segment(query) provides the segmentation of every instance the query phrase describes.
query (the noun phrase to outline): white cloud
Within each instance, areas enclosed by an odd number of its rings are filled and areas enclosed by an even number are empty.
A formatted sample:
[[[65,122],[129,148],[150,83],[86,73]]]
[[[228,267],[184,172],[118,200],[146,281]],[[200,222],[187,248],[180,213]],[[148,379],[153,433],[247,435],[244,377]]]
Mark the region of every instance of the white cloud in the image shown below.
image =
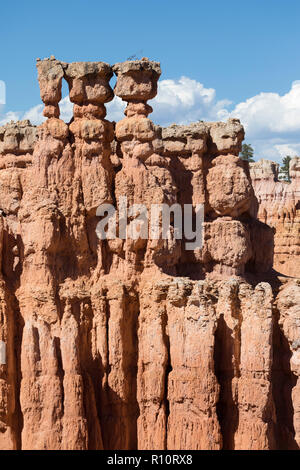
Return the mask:
[[[126,106],[126,102],[122,101],[119,97],[115,96],[113,100],[106,105],[107,113],[106,119],[117,122],[125,117],[124,115],[124,111]]]
[[[274,145],[275,148],[278,152],[281,158],[281,159],[286,156],[288,155],[292,157],[295,156],[299,156],[300,154],[300,143],[286,143],[282,144],[278,144]]]
[[[159,82],[158,87],[158,92],[157,97],[150,102],[154,110],[153,115],[153,120],[163,126],[166,126],[172,123],[184,124],[200,120],[207,120],[220,119],[224,106],[228,106],[231,102],[227,100],[216,101],[216,91],[212,88],[205,88],[204,85],[197,81],[184,76],[177,80],[170,79]]]
[[[70,102],[69,97],[70,96],[67,96],[61,100],[60,105],[60,118],[66,122],[68,122],[71,120],[73,113],[73,104]]]
[[[290,90],[282,96],[276,93],[261,93],[237,105],[231,114],[238,117],[242,120],[249,135],[267,133],[274,134],[279,133],[300,131],[300,81],[298,80],[293,82]]]
[[[36,125],[40,124],[46,119],[43,115],[44,104],[43,106],[43,103],[32,108],[25,113],[22,117],[22,119],[28,119],[32,122],[31,123]]]
[[[150,117],[158,124],[166,126],[174,122],[180,124],[201,120],[225,120],[229,117],[238,117],[244,125],[246,132],[246,141],[254,146],[256,158],[266,158],[281,161],[282,157],[288,154],[295,155],[300,153],[300,81],[294,81],[289,91],[282,96],[276,93],[263,92],[237,104],[233,109],[229,100],[216,100],[216,91],[212,88],[207,88],[200,82],[184,76],[177,80],[169,79],[159,81],[158,87],[158,95],[148,103],[155,109]],[[8,112],[0,117],[0,124],[13,120],[24,119],[30,119],[33,124],[40,124],[45,119],[42,114],[44,105],[40,104],[25,112]],[[107,106],[107,119],[114,121],[123,120],[126,103],[116,96]],[[73,106],[68,96],[60,101],[61,118],[67,122],[71,119],[73,112]]]
[[[1,119],[1,114],[0,117],[0,125],[3,125],[8,122],[12,121],[16,121],[20,119],[21,113],[19,112],[8,111]]]
[[[279,161],[288,154],[292,156],[300,153],[300,81],[298,80],[293,82],[290,90],[282,96],[277,93],[261,93],[238,104],[228,115],[239,118],[245,127],[246,135],[246,140],[253,145],[257,157],[270,158]]]
[[[6,102],[6,86],[4,81],[0,80],[0,106],[5,104]]]

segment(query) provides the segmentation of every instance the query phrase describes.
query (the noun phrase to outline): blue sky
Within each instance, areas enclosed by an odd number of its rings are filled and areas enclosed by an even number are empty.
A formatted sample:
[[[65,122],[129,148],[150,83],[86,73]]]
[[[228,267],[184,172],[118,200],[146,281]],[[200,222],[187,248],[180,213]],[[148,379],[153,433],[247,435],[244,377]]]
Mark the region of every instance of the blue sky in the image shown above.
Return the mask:
[[[0,21],[1,60],[0,77],[6,84],[6,106],[0,110],[0,123],[11,117],[20,119],[40,103],[38,83],[36,78],[35,59],[47,57],[53,54],[57,58],[66,61],[102,60],[111,63],[126,60],[130,55],[145,56],[161,62],[162,70],[160,93],[153,119],[163,125],[172,122],[186,122],[199,119],[224,119],[233,113],[245,122],[247,140],[254,145],[257,157],[280,159],[284,153],[300,153],[300,82],[300,28],[300,0],[203,1],[199,0],[133,0],[123,1],[65,0],[48,2],[15,0],[10,2],[1,2]],[[111,104],[112,117],[119,118],[120,102]],[[38,123],[40,108],[30,115]],[[168,116],[168,96],[171,101],[171,111]]]

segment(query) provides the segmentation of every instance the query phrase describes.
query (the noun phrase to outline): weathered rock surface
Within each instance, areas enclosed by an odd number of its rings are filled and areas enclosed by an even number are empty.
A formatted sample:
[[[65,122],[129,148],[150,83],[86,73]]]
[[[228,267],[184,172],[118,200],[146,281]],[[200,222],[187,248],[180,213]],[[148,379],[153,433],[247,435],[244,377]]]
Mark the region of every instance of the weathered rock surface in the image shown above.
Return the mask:
[[[281,337],[281,341],[284,342],[284,353],[279,359],[277,356],[277,365],[281,359],[281,366],[280,371],[284,371],[288,380],[280,383],[276,393],[281,395],[276,397],[278,401],[284,397],[286,405],[284,408],[282,400],[278,412],[278,417],[281,421],[278,427],[279,437],[281,440],[281,448],[288,446],[293,449],[299,449],[300,445],[300,408],[299,395],[300,355],[299,338],[300,298],[300,285],[299,281],[287,284],[283,286],[278,295],[276,306],[278,310],[278,315]],[[279,353],[279,350],[274,353]]]
[[[253,187],[259,204],[258,217],[262,222],[274,228],[274,268],[280,273],[291,276],[300,277],[300,157],[294,157],[290,162],[290,183],[278,180],[278,164],[267,160],[262,160],[250,164],[250,168]]]
[[[160,64],[145,59],[117,64],[113,67],[101,62],[67,64],[52,58],[38,61],[38,76],[47,119],[38,129],[24,121],[0,128],[0,250],[0,339],[6,346],[6,362],[0,365],[0,449],[260,449],[299,448],[300,421],[298,345],[300,283],[295,279],[287,280],[277,294],[280,279],[270,276],[273,258],[273,230],[256,217],[257,204],[247,164],[237,158],[244,135],[242,125],[236,119],[223,123],[198,123],[161,129],[147,117],[153,109],[146,103],[156,95]],[[128,225],[119,220],[115,239],[100,240],[97,236],[98,206],[110,203],[119,209],[125,195],[129,206],[143,204],[150,210],[151,204],[190,205],[193,216],[200,204],[204,205],[204,227],[203,246],[187,250],[186,240],[176,239],[173,221],[169,219],[167,239],[133,237],[132,225],[136,214],[130,213]],[[115,125],[105,119],[105,104],[114,97],[109,82],[114,70],[117,77],[115,93],[128,103],[124,119]],[[74,115],[69,125],[59,119],[59,104],[63,78],[68,82]],[[139,229],[142,234],[147,223],[139,219]],[[127,237],[120,236],[123,229],[127,230]]]

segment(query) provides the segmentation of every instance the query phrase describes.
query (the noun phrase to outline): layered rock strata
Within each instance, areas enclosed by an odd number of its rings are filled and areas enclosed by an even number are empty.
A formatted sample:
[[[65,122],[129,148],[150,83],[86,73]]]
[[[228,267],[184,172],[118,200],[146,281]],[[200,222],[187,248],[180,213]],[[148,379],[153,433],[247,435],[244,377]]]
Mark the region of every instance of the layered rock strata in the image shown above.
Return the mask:
[[[38,76],[47,119],[38,129],[23,121],[0,128],[1,162],[11,154],[11,162],[27,161],[23,164],[3,164],[0,168],[0,241],[1,265],[0,288],[0,341],[6,346],[5,359],[0,365],[0,449],[271,449],[299,447],[298,330],[300,283],[296,280],[287,281],[279,288],[280,280],[274,276],[269,283],[273,254],[273,230],[256,218],[257,204],[247,164],[238,158],[244,131],[238,120],[230,120],[226,123],[198,123],[161,129],[148,118],[152,110],[147,101],[155,97],[161,66],[147,59],[116,64],[113,68],[101,62],[67,64],[53,58],[37,61]],[[204,233],[202,247],[187,249],[186,239],[177,238],[172,216],[168,225],[168,238],[133,237],[133,226],[141,235],[146,233],[145,218],[134,224],[142,203],[150,212],[152,204],[178,205],[183,210],[189,203],[193,217],[201,203],[204,208]],[[124,196],[128,220],[119,219],[115,238],[103,239],[98,238],[99,206],[111,203],[120,211]],[[109,81],[114,71],[117,78],[115,94],[127,102],[124,119],[114,125],[105,119],[105,104],[114,97]],[[62,79],[68,83],[75,114],[68,125],[58,118]]]
[[[274,268],[280,273],[290,276],[300,277],[300,157],[293,157],[290,162],[290,182],[282,181],[278,181],[278,171],[279,165],[273,162],[266,160],[262,160],[250,164],[251,177],[253,186],[259,204],[258,219],[267,224],[274,229]]]

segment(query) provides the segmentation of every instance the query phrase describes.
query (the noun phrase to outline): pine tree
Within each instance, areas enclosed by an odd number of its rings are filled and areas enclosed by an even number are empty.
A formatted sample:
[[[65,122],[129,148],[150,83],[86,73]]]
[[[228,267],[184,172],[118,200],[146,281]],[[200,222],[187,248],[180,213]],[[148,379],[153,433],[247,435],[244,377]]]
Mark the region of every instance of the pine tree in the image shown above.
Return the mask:
[[[246,143],[242,145],[242,149],[239,155],[239,157],[243,160],[250,162],[254,162],[255,161],[253,157],[254,151],[251,145]]]
[[[284,174],[284,177],[285,181],[291,182],[290,181],[289,169],[289,165],[291,158],[288,154],[288,156],[284,157],[282,161],[282,164],[280,168],[280,172]]]

